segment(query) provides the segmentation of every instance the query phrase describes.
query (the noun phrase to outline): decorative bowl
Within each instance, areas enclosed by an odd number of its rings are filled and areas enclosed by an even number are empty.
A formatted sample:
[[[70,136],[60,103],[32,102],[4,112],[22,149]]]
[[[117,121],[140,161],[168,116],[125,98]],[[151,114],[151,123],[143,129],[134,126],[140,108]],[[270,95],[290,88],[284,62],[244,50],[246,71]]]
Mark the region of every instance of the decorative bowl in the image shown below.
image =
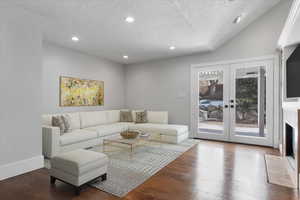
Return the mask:
[[[124,131],[126,132],[121,132],[120,135],[121,135],[123,139],[135,139],[139,134],[139,132],[135,131]]]

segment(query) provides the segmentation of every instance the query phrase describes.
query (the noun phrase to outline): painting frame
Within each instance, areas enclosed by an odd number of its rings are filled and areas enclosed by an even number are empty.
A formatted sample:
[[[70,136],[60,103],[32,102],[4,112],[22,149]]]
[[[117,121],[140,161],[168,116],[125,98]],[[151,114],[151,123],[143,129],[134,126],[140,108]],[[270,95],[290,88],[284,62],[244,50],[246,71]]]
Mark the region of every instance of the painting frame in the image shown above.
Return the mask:
[[[104,81],[99,80],[85,79],[76,77],[68,76],[60,76],[59,79],[59,106],[62,107],[87,107],[100,106],[104,106]],[[98,92],[99,94],[98,99],[99,97],[99,102],[94,104],[89,103],[77,104],[79,103],[70,104],[66,103],[66,99],[62,99],[67,95],[63,94],[66,92],[63,87],[64,79],[68,79],[70,80],[79,82],[84,83],[84,82],[89,83],[87,82],[94,83],[98,83],[99,85],[99,90]],[[84,88],[87,90],[88,90],[88,88]],[[72,90],[71,87],[70,90]],[[81,97],[83,96],[81,95],[80,95]],[[74,94],[73,95],[74,97]]]

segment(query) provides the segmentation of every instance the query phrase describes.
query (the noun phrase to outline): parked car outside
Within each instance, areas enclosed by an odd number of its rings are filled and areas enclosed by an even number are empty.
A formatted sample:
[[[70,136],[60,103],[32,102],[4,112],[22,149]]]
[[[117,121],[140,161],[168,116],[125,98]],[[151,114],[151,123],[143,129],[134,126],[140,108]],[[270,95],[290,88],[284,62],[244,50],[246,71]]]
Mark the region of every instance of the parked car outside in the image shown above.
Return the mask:
[[[213,100],[203,99],[199,101],[199,108],[203,108],[202,109],[206,108],[206,110],[209,106],[218,107],[222,107],[223,105],[223,101],[221,100]]]

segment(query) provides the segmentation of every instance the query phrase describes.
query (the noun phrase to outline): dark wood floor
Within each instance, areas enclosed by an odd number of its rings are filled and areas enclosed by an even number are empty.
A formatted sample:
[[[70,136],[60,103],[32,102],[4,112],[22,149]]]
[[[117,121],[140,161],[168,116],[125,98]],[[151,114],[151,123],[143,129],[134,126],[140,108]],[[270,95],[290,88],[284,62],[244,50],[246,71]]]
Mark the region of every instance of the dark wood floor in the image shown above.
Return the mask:
[[[278,151],[268,148],[217,142],[202,141],[196,146],[171,163],[141,185],[132,191],[122,199],[131,200],[236,200],[294,200],[298,199],[298,191],[288,188],[266,183],[266,177],[264,153],[274,154],[278,154]],[[75,196],[72,187],[62,183],[57,182],[56,187],[50,187],[48,174],[45,168],[0,182],[0,200],[58,200],[62,199],[109,200],[120,199],[99,190],[92,188],[84,188],[80,196]]]

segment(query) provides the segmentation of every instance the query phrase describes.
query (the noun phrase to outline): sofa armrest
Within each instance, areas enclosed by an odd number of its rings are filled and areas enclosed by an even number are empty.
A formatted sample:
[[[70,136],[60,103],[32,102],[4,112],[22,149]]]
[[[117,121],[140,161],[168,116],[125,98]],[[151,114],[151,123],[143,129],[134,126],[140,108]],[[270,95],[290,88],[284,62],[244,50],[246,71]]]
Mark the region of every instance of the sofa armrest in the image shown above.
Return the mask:
[[[59,127],[43,126],[42,129],[42,137],[43,151],[43,155],[46,157],[50,158],[57,154],[59,151],[59,143],[60,131]]]

